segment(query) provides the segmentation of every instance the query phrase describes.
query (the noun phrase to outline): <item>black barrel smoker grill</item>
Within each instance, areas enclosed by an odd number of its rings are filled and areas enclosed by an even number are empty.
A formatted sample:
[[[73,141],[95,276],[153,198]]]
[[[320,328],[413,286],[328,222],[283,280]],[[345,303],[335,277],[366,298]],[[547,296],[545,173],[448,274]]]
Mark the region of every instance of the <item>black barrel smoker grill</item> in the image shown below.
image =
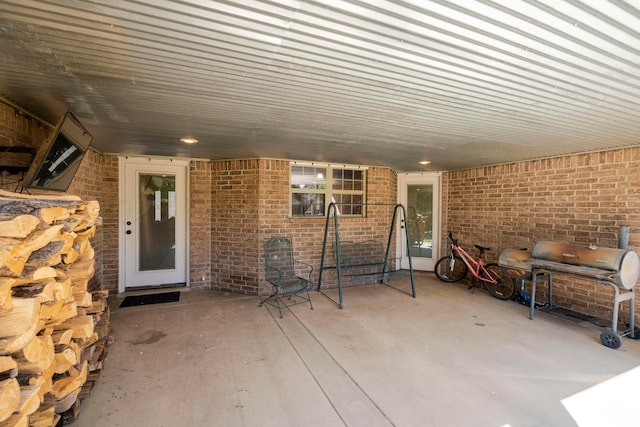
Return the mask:
[[[536,299],[536,286],[539,279],[544,277],[548,284],[548,306],[552,309],[552,275],[559,274],[595,281],[612,287],[614,292],[614,301],[612,327],[602,332],[600,336],[602,344],[613,349],[621,347],[621,337],[629,335],[633,339],[638,332],[635,325],[635,286],[640,274],[640,260],[636,252],[630,250],[604,247],[584,246],[560,242],[541,241],[536,243],[532,251],[517,249],[505,249],[500,253],[499,264],[505,274],[520,280],[530,279],[532,283],[530,314],[530,319],[533,319]],[[619,305],[625,301],[629,301],[630,322],[629,327],[619,332],[618,325]]]

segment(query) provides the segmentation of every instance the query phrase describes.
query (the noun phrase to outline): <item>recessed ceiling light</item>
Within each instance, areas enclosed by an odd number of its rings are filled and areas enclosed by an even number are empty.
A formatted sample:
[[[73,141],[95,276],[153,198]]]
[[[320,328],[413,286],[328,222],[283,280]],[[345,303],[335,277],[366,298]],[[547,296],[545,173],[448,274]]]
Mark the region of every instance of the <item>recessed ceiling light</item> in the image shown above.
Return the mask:
[[[431,163],[431,161],[430,161],[424,160],[426,161],[420,161],[419,164],[423,165],[427,165]]]
[[[199,141],[195,138],[190,136],[186,137],[184,137],[180,139],[180,142],[187,144],[195,144]]]

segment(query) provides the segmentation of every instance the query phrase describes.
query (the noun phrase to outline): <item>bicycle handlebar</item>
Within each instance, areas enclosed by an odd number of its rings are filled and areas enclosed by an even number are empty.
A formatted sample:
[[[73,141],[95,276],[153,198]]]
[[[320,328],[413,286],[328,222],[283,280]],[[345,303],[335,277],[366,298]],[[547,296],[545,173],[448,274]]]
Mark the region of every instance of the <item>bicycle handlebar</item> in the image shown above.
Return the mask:
[[[452,233],[449,229],[448,236],[448,237],[452,244],[457,246],[458,245],[457,240],[458,239],[454,239],[452,235]]]

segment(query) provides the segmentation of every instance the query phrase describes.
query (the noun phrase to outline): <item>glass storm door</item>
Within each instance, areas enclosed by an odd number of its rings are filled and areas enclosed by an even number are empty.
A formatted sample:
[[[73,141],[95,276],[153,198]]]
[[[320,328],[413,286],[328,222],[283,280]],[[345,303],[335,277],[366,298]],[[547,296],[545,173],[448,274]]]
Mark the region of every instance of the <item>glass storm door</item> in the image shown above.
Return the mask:
[[[408,246],[403,235],[398,245],[402,252],[402,268],[408,268],[408,253],[411,253],[412,267],[417,270],[432,271],[438,258],[438,239],[440,178],[438,174],[407,174],[399,176],[399,202],[404,205],[407,213],[407,223],[402,225],[408,230],[409,238]]]
[[[124,160],[124,201],[123,228],[124,253],[121,259],[124,264],[124,288],[166,285],[185,285],[186,278],[186,165],[176,165],[176,161],[150,160],[145,158],[143,163]]]

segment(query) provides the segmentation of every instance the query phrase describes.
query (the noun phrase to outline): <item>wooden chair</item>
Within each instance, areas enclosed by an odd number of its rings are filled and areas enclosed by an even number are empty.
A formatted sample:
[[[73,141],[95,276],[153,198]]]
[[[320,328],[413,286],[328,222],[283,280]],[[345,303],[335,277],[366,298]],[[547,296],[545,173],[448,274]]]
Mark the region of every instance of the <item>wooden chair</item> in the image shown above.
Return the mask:
[[[260,302],[260,306],[267,304],[278,309],[281,318],[283,317],[281,309],[302,303],[309,302],[311,310],[313,308],[309,292],[312,286],[312,278],[313,266],[303,262],[295,260],[293,253],[293,247],[290,239],[286,237],[273,237],[265,240],[264,245],[265,267],[266,279],[272,286],[272,294]]]

